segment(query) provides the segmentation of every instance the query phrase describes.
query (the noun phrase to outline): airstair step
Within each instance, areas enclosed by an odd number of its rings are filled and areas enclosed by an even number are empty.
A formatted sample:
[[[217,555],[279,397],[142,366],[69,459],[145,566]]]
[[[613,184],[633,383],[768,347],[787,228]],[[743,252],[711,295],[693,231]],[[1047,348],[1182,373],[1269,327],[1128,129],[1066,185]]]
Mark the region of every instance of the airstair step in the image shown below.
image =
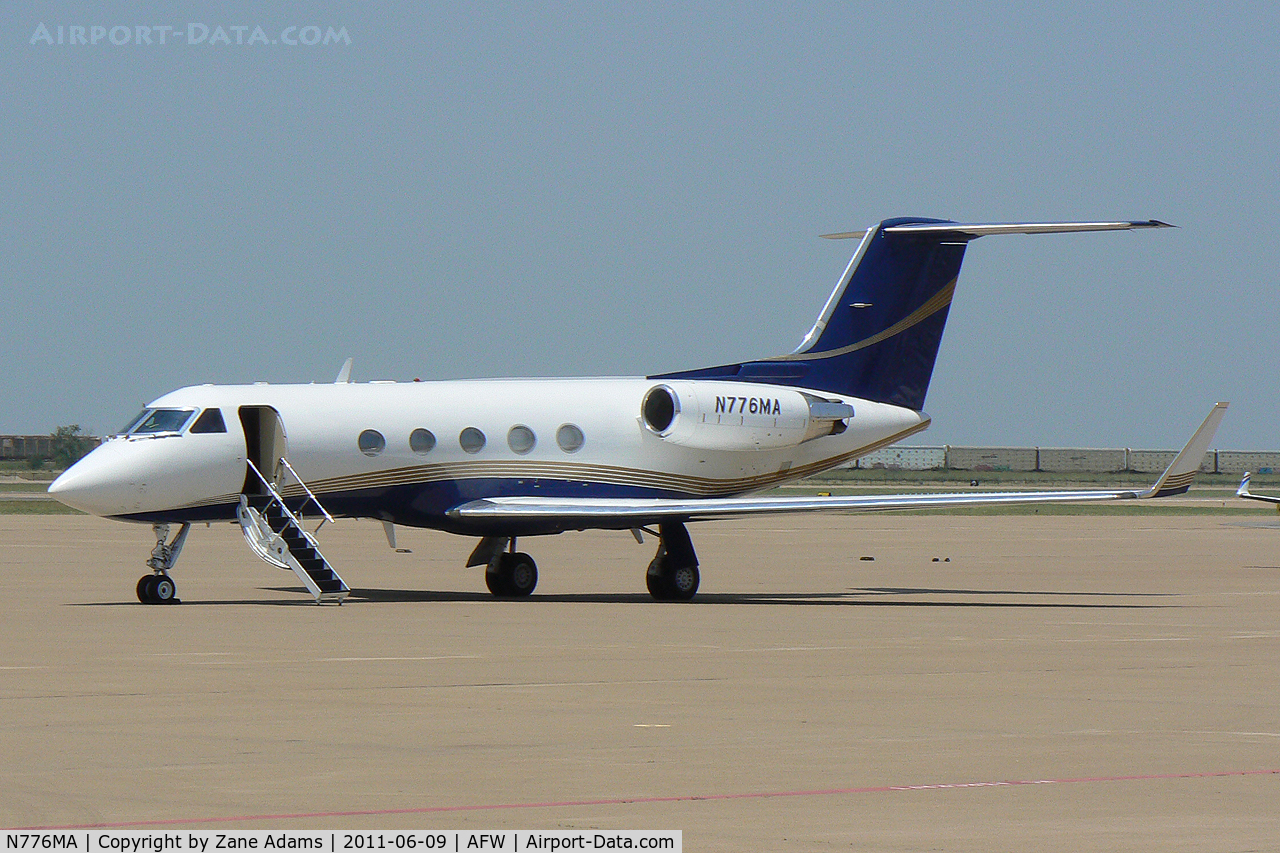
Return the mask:
[[[269,563],[290,567],[319,603],[323,601],[341,603],[349,593],[349,588],[320,552],[314,537],[302,528],[302,519],[289,509],[276,487],[259,474],[259,478],[269,493],[261,495],[242,494],[241,501],[247,511],[240,513],[242,530],[256,553]],[[301,485],[328,521],[333,519],[306,486]],[[289,471],[298,477],[290,466]]]

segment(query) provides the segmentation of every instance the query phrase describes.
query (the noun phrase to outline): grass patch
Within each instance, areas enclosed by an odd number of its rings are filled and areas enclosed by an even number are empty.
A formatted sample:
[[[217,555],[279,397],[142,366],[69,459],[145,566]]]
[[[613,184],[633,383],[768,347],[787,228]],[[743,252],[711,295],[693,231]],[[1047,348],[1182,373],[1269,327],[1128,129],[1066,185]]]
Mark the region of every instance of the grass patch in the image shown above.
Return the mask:
[[[1155,473],[1100,473],[1080,472],[1070,473],[942,470],[916,471],[885,469],[837,469],[818,474],[804,480],[804,484],[859,485],[967,485],[974,479],[986,487],[1023,485],[1039,487],[1095,487],[1099,485],[1113,485],[1118,487],[1149,486],[1155,482],[1159,475]],[[1234,474],[1200,474],[1196,475],[1195,483],[1199,486],[1214,486],[1234,491],[1242,477]],[[1280,487],[1280,474],[1263,475],[1254,473],[1251,482],[1254,487]]]
[[[980,494],[996,492],[1009,492],[1034,491],[1017,483],[999,484],[984,483],[978,488],[972,488],[966,483],[942,483],[900,484],[896,487],[870,484],[861,486],[845,484],[824,484],[807,481],[777,487],[768,494],[781,495],[814,496],[824,494],[841,496],[848,495],[864,495],[871,496],[889,494]],[[1119,490],[1141,491],[1152,484],[1081,484],[1056,482],[1039,484],[1038,490],[1114,491]],[[1207,488],[1193,488],[1182,498],[1222,500],[1235,500],[1235,489]]]
[[[50,481],[55,478],[60,471],[53,470],[48,463],[42,464],[39,468],[33,469],[28,461],[22,460],[6,460],[0,462],[0,476],[16,476],[25,479],[36,479]]]
[[[66,506],[54,500],[0,500],[0,515],[85,515],[80,511]]]
[[[46,493],[48,488],[49,482],[32,482],[6,483],[0,482],[0,494],[7,493]]]

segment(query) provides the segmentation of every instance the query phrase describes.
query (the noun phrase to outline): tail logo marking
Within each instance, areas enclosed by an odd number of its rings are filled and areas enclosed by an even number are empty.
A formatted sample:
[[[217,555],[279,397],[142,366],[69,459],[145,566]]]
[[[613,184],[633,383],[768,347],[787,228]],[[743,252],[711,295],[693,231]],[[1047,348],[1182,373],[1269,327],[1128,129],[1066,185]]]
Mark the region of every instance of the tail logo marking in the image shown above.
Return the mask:
[[[837,349],[817,352],[797,352],[769,360],[803,361],[825,359],[839,356],[872,346],[910,329],[951,304],[958,279],[952,279],[948,284],[911,314],[899,322],[877,334]],[[865,303],[860,303],[854,307],[870,307]]]

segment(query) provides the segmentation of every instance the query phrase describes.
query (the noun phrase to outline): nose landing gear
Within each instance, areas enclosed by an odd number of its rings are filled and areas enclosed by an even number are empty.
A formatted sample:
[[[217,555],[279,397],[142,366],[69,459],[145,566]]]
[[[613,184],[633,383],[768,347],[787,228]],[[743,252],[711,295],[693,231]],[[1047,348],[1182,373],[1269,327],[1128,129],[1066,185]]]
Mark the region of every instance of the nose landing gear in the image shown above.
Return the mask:
[[[139,579],[136,589],[139,600],[145,604],[159,604],[178,603],[176,596],[176,585],[168,573],[176,563],[191,527],[190,523],[183,523],[173,538],[169,540],[170,524],[153,524],[153,529],[157,542],[146,565],[153,570],[153,574],[144,576]]]

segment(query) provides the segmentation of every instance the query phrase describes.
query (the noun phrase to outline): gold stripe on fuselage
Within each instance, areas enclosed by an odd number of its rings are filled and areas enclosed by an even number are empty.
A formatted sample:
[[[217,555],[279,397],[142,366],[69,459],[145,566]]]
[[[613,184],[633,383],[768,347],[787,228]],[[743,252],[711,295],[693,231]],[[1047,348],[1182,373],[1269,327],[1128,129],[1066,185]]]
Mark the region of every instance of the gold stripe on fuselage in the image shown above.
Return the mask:
[[[307,481],[308,488],[320,498],[348,492],[445,482],[455,480],[500,479],[549,479],[593,485],[602,484],[643,488],[707,497],[731,496],[765,489],[827,470],[899,441],[926,428],[930,422],[925,421],[886,438],[844,453],[801,466],[749,477],[717,479],[626,467],[568,463],[537,462],[530,460],[482,460],[415,466]],[[210,498],[184,505],[181,509],[196,508],[237,502],[239,494]],[[294,482],[280,489],[282,497],[297,498],[305,495],[304,487]]]
[[[344,492],[461,480],[490,479],[551,479],[588,484],[605,484],[655,489],[708,497],[734,495],[766,488],[805,477],[836,466],[898,441],[927,427],[926,421],[886,438],[841,454],[798,467],[748,477],[719,479],[624,467],[567,463],[550,463],[521,460],[464,462],[417,466],[309,481],[308,486],[319,496]],[[299,497],[305,493],[300,485],[292,484],[281,491],[287,497]]]

